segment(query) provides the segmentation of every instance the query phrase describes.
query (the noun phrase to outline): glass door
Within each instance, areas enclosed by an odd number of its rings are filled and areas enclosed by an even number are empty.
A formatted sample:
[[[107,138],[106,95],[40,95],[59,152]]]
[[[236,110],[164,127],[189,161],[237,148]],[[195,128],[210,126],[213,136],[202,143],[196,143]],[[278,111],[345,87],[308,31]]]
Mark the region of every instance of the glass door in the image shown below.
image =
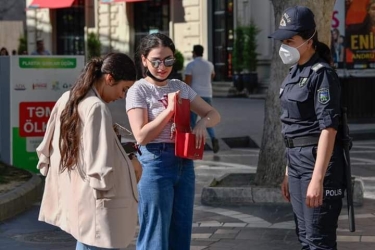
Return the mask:
[[[84,36],[85,14],[84,8],[85,0],[75,0],[74,4],[69,8],[56,9],[56,51],[57,55],[84,55],[85,51],[84,44]]]
[[[169,0],[151,0],[143,2],[133,3],[134,7],[134,21],[135,39],[134,44],[136,49],[139,44],[140,40],[145,36],[151,33],[159,32],[169,36],[169,29],[170,13]]]
[[[232,65],[233,36],[234,21],[233,23],[233,0],[213,0],[213,20],[212,24],[213,30],[213,61],[215,69],[216,76],[215,77],[215,81],[227,81],[232,80],[232,73],[233,75]]]

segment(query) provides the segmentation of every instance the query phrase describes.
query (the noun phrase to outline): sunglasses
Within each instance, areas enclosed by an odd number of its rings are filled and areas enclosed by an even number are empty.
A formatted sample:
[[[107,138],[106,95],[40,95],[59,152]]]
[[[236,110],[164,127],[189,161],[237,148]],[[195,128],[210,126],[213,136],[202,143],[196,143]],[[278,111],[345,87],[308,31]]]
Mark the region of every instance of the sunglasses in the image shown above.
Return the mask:
[[[163,63],[165,67],[172,67],[175,62],[175,58],[167,58],[163,60],[156,60],[150,61],[152,60],[147,59],[151,64],[153,68],[157,68]]]

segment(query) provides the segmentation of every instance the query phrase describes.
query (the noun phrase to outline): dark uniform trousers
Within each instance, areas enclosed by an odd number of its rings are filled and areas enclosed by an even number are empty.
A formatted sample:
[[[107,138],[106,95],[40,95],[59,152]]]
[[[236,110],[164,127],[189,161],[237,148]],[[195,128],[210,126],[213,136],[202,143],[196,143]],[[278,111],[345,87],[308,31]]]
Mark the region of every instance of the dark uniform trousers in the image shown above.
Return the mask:
[[[297,147],[293,148],[287,148],[289,190],[297,227],[296,232],[303,249],[316,250],[333,250],[337,249],[336,236],[337,223],[342,207],[342,199],[344,191],[344,187],[343,183],[344,177],[344,162],[341,145],[336,145],[333,152],[326,174],[324,181],[323,205],[316,208],[310,208],[305,204],[307,191],[312,175],[316,158],[316,146]]]

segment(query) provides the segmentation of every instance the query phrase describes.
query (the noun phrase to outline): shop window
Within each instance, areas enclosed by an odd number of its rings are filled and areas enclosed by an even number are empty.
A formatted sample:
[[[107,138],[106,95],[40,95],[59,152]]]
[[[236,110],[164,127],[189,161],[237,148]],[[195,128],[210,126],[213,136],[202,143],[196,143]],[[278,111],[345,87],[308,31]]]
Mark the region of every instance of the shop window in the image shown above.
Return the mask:
[[[151,0],[149,1],[134,3],[134,15],[135,43],[135,50],[139,44],[140,40],[145,36],[151,33],[159,32],[169,36],[169,31],[170,11],[169,0]]]
[[[216,76],[215,77],[215,81],[231,81],[233,72],[232,69],[232,62],[233,36],[233,30],[234,26],[233,15],[233,0],[213,0],[213,20],[212,24],[213,32],[213,62],[215,69]]]
[[[84,55],[85,50],[84,47],[84,35],[85,17],[84,8],[85,0],[75,0],[74,4],[69,8],[56,9],[56,51],[57,55]]]

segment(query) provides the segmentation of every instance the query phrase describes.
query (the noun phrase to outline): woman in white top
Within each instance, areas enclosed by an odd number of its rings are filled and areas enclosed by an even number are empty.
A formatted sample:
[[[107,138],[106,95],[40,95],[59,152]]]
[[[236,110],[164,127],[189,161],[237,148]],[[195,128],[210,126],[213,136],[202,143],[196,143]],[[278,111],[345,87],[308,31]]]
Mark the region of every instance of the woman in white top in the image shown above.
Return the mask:
[[[212,127],[220,121],[219,113],[194,92],[190,87],[180,80],[169,80],[168,78],[171,73],[174,62],[175,45],[169,37],[159,33],[145,36],[140,43],[137,53],[143,78],[139,80],[130,88],[126,100],[126,108],[132,130],[138,143],[142,154],[139,158],[143,169],[142,177],[138,185],[139,199],[139,205],[138,209],[140,229],[137,244],[137,250],[164,250],[171,249],[186,250],[190,249],[191,232],[194,200],[195,177],[193,161],[175,156],[174,140],[171,134],[171,128],[174,112],[174,97],[178,94],[180,98],[185,98],[190,100],[191,111],[195,112],[202,118],[196,125],[193,131],[196,136],[196,148],[205,140],[206,127]]]

